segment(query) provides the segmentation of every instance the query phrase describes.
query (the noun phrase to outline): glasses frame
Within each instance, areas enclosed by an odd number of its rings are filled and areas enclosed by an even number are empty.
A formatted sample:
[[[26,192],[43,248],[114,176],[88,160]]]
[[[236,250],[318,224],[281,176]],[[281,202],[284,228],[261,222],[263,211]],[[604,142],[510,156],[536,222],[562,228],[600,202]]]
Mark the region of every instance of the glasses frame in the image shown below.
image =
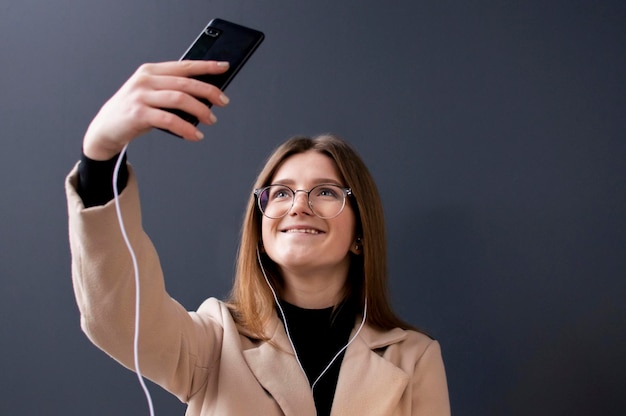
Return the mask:
[[[295,202],[297,192],[305,192],[307,199],[307,205],[311,210],[314,215],[322,219],[330,219],[335,218],[341,214],[345,208],[347,196],[348,197],[353,195],[351,188],[347,187],[343,187],[334,183],[322,183],[324,184],[319,184],[313,187],[309,190],[299,189],[295,190],[286,185],[280,184],[273,184],[260,188],[255,189],[254,193],[257,203],[257,207],[262,214],[264,216],[271,219],[279,219],[285,217],[292,209]],[[343,197],[341,209],[334,216],[326,217],[320,216],[316,211],[310,199],[310,193],[316,189],[325,186],[333,186],[339,188],[342,192]],[[261,205],[261,200],[260,195],[266,190],[274,186],[281,186],[289,189],[292,193],[292,199],[291,204],[282,216],[272,217],[266,214]]]

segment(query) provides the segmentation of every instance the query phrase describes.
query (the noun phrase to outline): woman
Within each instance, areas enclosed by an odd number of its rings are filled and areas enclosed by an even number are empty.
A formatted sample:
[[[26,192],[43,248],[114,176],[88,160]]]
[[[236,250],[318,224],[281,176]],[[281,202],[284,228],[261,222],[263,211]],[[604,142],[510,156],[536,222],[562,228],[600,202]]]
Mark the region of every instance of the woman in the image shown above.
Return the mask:
[[[363,162],[347,143],[329,134],[312,139],[300,137],[288,140],[273,153],[258,178],[247,207],[233,290],[225,302],[210,297],[196,312],[189,312],[167,295],[157,253],[142,228],[137,183],[131,167],[122,162],[118,179],[120,208],[128,237],[137,257],[140,282],[141,307],[138,352],[141,373],[188,403],[187,415],[450,415],[446,378],[439,343],[395,317],[389,304],[386,289],[386,247],[381,203],[375,185]],[[152,128],[162,128],[193,142],[202,138],[200,130],[162,108],[179,109],[195,115],[202,123],[213,124],[216,116],[197,98],[204,98],[221,107],[229,100],[220,90],[189,77],[206,73],[220,73],[228,67],[223,62],[186,61],[143,65],[109,100],[90,124],[83,142],[83,158],[66,180],[74,285],[83,330],[94,343],[131,370],[135,368],[133,351],[135,294],[134,267],[117,222],[111,179],[117,157],[127,144]]]

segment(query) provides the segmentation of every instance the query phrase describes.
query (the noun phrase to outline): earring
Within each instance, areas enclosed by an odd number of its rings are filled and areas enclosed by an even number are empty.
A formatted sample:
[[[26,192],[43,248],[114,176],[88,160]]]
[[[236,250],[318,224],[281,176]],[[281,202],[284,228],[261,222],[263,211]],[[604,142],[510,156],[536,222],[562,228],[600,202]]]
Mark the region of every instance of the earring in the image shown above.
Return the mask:
[[[357,236],[354,248],[357,253],[362,249],[362,238]]]

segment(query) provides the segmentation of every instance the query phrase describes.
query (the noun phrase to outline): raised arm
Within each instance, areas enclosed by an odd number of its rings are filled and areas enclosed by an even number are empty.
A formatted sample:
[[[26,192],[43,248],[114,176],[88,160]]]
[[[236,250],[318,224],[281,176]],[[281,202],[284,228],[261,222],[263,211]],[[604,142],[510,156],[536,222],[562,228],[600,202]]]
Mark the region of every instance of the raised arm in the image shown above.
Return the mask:
[[[132,259],[121,234],[113,201],[85,205],[78,188],[79,176],[76,167],[66,179],[73,284],[76,298],[81,314],[81,326],[92,342],[128,368],[135,369],[133,353],[135,308],[135,277]],[[197,372],[205,372],[211,361],[210,346],[220,344],[221,327],[205,323],[194,313],[189,313],[167,294],[158,255],[142,226],[138,189],[133,171],[129,168],[128,183],[119,198],[126,231],[138,261],[141,292],[139,360],[142,373],[184,400],[198,387],[193,384],[202,381]],[[228,100],[218,88],[189,77],[209,73],[220,73],[228,68],[227,64],[209,61],[178,61],[142,65],[106,103],[90,124],[83,141],[83,154],[93,161],[109,161],[133,140],[153,128],[163,128],[191,141],[200,140],[201,134],[196,127],[163,108],[179,109],[194,115],[203,123],[212,124],[216,121],[210,109],[197,98],[203,98],[218,106],[226,105]]]

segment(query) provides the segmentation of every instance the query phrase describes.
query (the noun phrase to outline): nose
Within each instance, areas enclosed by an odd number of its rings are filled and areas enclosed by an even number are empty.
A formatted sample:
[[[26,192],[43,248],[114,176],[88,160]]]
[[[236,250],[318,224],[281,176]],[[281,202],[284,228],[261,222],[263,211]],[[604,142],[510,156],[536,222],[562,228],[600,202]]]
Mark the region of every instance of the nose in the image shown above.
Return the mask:
[[[312,211],[309,205],[308,200],[308,193],[303,190],[296,190],[294,194],[294,199],[292,207],[291,206],[290,214],[294,214],[301,213],[311,215]]]

